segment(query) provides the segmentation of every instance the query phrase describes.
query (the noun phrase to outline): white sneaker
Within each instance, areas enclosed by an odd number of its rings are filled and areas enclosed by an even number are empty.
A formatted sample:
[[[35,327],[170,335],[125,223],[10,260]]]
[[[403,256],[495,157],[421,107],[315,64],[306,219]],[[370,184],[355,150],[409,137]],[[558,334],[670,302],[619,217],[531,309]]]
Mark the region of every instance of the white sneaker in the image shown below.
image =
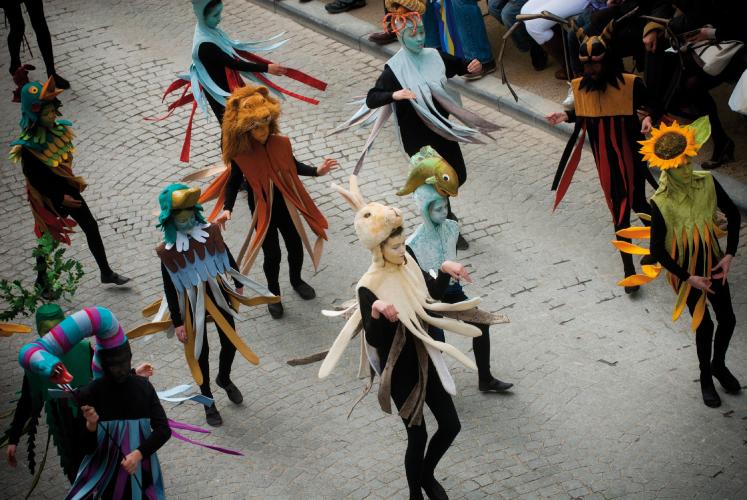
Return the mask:
[[[571,111],[574,107],[574,97],[571,82],[567,82],[567,83],[569,87],[567,97],[562,102],[562,106],[566,109]]]

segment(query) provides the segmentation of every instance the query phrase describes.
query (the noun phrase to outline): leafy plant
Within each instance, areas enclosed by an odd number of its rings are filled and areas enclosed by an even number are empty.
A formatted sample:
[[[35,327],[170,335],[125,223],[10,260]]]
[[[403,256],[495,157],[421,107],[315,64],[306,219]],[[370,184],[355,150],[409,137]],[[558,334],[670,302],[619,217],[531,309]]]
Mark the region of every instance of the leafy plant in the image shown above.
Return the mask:
[[[74,295],[84,274],[82,266],[77,260],[64,258],[65,249],[46,232],[37,241],[37,245],[32,254],[36,260],[34,268],[42,279],[30,289],[25,287],[20,280],[0,280],[0,300],[8,304],[8,309],[0,313],[0,321],[8,321],[20,316],[29,316],[33,314],[40,303],[57,301],[62,298],[69,299]]]

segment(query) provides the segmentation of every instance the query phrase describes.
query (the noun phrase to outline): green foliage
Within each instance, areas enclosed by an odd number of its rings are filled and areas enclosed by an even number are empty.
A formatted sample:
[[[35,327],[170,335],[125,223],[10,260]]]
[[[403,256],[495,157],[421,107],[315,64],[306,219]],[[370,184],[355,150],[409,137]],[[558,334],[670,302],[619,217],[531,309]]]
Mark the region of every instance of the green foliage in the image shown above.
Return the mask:
[[[8,309],[0,313],[0,321],[9,321],[19,316],[31,316],[42,302],[55,302],[63,298],[68,300],[72,298],[84,274],[82,266],[77,260],[64,258],[65,249],[47,233],[37,240],[37,245],[32,254],[36,260],[35,270],[44,274],[43,283],[37,283],[30,289],[25,287],[20,280],[0,280],[0,300],[8,304]]]

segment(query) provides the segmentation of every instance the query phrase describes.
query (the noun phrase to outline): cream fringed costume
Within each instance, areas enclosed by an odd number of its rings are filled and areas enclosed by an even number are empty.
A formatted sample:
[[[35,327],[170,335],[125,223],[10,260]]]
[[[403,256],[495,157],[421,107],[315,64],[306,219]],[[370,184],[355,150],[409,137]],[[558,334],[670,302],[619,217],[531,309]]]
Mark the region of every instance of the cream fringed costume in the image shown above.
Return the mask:
[[[373,202],[366,203],[358,189],[356,176],[350,176],[350,191],[334,186],[356,211],[355,228],[358,238],[372,254],[373,262],[357,284],[358,309],[354,311],[335,341],[319,370],[319,378],[326,378],[335,367],[351,339],[362,329],[364,333],[361,342],[361,372],[365,371],[366,359],[376,374],[380,375],[379,403],[384,411],[391,412],[390,398],[394,400],[407,429],[408,443],[405,466],[411,498],[422,498],[421,487],[432,498],[443,490],[433,476],[435,467],[458,433],[460,425],[450,394],[455,394],[456,388],[442,354],[447,354],[472,370],[476,370],[475,362],[452,345],[434,340],[428,333],[428,325],[470,337],[481,335],[479,328],[456,320],[432,315],[473,309],[480,302],[479,298],[453,304],[435,302],[430,296],[439,296],[448,284],[449,275],[441,271],[436,280],[423,273],[416,262],[404,252],[403,219],[398,209]],[[423,404],[427,404],[437,419],[439,426],[432,438],[425,456],[427,433],[422,416]],[[396,308],[398,320],[392,322],[372,309],[376,301],[388,303]],[[389,248],[396,248],[400,253],[400,264],[385,256]]]

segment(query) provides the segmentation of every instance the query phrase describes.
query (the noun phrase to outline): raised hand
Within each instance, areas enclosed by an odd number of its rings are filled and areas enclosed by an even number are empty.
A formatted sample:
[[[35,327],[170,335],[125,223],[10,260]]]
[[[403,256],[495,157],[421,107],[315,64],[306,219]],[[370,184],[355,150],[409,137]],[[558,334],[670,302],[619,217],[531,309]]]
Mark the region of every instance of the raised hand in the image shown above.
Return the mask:
[[[563,111],[564,112],[555,112],[545,116],[546,121],[552,125],[555,126],[561,123],[568,121],[568,117],[567,113]]]
[[[712,269],[713,274],[712,275],[712,279],[720,279],[723,285],[725,284],[730,269],[730,265],[733,258],[732,254],[726,254]]]
[[[231,218],[231,211],[227,210],[223,210],[218,216],[215,220],[214,222],[220,226],[221,230],[225,230],[226,222],[230,220]]]
[[[372,306],[372,311],[371,315],[373,319],[378,319],[382,314],[389,322],[394,322],[398,321],[398,312],[395,307],[395,306],[387,302],[380,300],[376,300]]]
[[[392,97],[395,101],[410,100],[414,100],[418,97],[411,90],[407,89],[402,89],[397,91],[393,92]]]
[[[282,76],[286,74],[287,72],[287,68],[277,64],[272,63],[268,65],[268,73],[269,73],[276,76]]]
[[[468,283],[473,283],[473,279],[471,277],[469,273],[463,265],[459,263],[452,261],[444,261],[441,266],[441,271],[448,274],[457,280],[461,281],[465,281]]]
[[[336,159],[325,158],[323,164],[315,170],[317,171],[317,176],[323,176],[327,174],[331,171],[335,170],[339,168],[339,164]]]

